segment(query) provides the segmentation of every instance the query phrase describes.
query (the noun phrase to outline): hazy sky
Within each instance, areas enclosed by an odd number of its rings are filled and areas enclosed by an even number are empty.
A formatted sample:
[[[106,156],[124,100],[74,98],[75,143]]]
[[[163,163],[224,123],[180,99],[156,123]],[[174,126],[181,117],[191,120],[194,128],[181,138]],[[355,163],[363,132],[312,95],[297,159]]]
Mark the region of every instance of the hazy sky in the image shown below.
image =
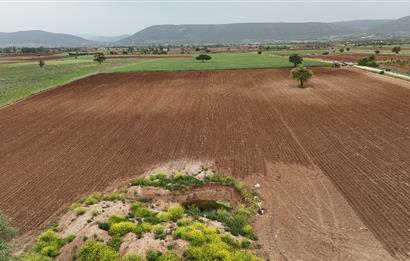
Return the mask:
[[[251,22],[276,22],[335,21],[361,19],[374,19],[397,18],[410,15],[410,0],[377,1],[357,0],[317,0],[313,1],[303,0],[286,1],[282,0],[260,0],[254,1],[250,0],[230,1],[206,0],[150,1],[128,0],[104,2],[93,0],[82,1],[78,0],[44,0],[40,1],[0,0],[0,32],[8,32],[38,29],[54,32],[77,34],[112,35],[131,34],[151,25],[164,24],[185,24]]]

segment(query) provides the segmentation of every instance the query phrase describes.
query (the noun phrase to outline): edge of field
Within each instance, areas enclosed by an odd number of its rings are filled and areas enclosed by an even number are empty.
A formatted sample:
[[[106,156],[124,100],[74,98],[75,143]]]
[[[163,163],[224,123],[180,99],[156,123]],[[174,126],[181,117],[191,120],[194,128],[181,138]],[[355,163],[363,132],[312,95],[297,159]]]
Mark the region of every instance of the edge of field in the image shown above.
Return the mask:
[[[162,58],[150,59],[149,58],[146,60],[142,60],[135,64],[131,64],[117,65],[103,71],[97,71],[74,77],[63,82],[55,85],[48,85],[32,91],[26,95],[15,99],[11,99],[0,103],[0,109],[13,105],[19,102],[49,90],[60,87],[78,80],[86,78],[94,75],[106,73],[141,73],[145,72],[149,73],[162,72],[206,71],[214,71],[237,70],[269,69],[280,68],[292,68],[291,66],[283,64],[274,64],[269,66],[248,65],[243,66],[239,65],[226,65],[221,68],[216,67],[204,68],[183,68],[167,67],[151,68],[144,66],[139,66],[142,64],[153,63],[161,61],[173,61],[179,59],[160,59]],[[330,63],[327,61],[322,61],[318,59],[306,59],[307,63],[306,66],[311,67],[325,67]]]

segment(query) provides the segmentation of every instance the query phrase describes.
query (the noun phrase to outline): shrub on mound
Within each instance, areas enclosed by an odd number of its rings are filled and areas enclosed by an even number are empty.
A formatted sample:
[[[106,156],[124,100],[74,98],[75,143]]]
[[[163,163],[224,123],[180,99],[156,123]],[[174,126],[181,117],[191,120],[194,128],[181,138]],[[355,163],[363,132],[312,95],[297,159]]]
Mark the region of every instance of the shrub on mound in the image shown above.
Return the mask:
[[[99,203],[102,199],[102,194],[98,193],[93,193],[87,197],[84,201],[84,204],[89,205],[91,205]]]
[[[118,253],[114,251],[114,250],[100,242],[94,241],[88,241],[81,246],[79,254],[79,260],[82,261],[119,261],[120,259]]]
[[[121,237],[128,233],[133,232],[134,232],[137,227],[138,226],[134,223],[129,221],[122,221],[124,222],[115,223],[111,225],[109,232],[110,235],[117,236]]]

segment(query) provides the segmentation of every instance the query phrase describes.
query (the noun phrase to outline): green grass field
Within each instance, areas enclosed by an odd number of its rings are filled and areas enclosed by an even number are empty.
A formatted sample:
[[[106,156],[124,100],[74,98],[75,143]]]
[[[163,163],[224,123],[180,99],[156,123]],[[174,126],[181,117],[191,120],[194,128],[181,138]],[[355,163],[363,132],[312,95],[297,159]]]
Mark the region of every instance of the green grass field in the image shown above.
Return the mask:
[[[259,55],[254,53],[250,54],[211,54],[212,60],[204,62],[197,61],[193,58],[133,59],[107,59],[104,63],[100,65],[93,61],[91,56],[78,57],[78,59],[70,58],[57,60],[47,61],[44,68],[40,68],[36,62],[21,62],[10,64],[0,64],[0,106],[2,106],[48,88],[64,84],[76,79],[89,75],[104,72],[130,72],[153,71],[207,70],[218,69],[266,68],[285,67],[291,67],[287,57],[275,56],[268,54]],[[327,63],[313,60],[305,60],[305,66],[327,66]]]
[[[288,62],[288,57],[278,56],[270,54],[265,54],[259,55],[255,53],[243,53],[239,54],[211,54],[212,58],[210,61],[201,62],[194,59],[172,59],[154,60],[147,62],[116,69],[115,71],[171,71],[194,70],[213,70],[234,69],[257,68],[274,68],[291,67],[294,65]],[[304,60],[304,66],[326,66],[329,64],[316,60]]]
[[[45,68],[40,68],[36,62],[30,63],[0,64],[0,106],[20,99],[45,89],[67,83],[73,80],[84,76],[101,72],[109,72],[118,68],[144,62],[144,60],[108,60],[104,63],[100,65],[92,61],[92,58],[82,58],[77,60],[73,59],[46,61]]]

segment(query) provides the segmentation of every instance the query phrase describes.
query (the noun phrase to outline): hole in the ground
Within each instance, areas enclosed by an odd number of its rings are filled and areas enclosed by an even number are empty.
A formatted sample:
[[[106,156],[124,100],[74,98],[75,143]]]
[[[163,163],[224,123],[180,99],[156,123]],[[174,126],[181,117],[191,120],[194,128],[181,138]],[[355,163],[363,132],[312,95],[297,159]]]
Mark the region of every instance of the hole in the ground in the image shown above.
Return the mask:
[[[215,200],[197,199],[199,200],[191,200],[184,203],[183,204],[184,207],[187,208],[194,206],[195,206],[201,211],[205,211],[214,210],[222,208],[230,208],[230,204],[227,202],[223,202]]]

